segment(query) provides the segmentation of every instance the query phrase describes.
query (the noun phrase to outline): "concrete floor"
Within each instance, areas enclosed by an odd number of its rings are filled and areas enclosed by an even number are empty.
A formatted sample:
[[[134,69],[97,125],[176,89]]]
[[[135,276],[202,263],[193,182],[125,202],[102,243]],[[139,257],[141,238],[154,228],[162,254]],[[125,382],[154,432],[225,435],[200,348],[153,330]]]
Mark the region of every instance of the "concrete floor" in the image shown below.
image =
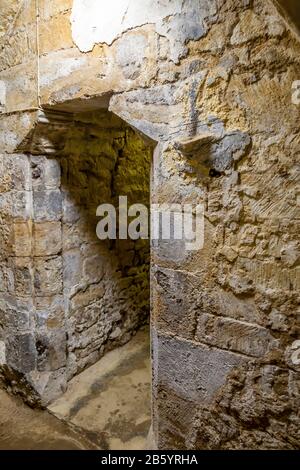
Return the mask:
[[[66,393],[49,407],[49,411],[34,410],[25,405],[19,398],[10,396],[4,391],[0,389],[0,450],[62,450],[85,449],[137,450],[145,448],[146,440],[150,426],[150,362],[149,329],[145,328],[137,333],[135,337],[125,346],[109,353],[97,363],[72,380]]]
[[[108,353],[98,362],[77,376],[70,382],[67,392],[49,407],[50,412],[67,423],[71,423],[85,432],[89,439],[102,449],[119,450],[135,450],[144,449],[151,422],[150,411],[150,353],[149,328],[144,328],[126,345]]]

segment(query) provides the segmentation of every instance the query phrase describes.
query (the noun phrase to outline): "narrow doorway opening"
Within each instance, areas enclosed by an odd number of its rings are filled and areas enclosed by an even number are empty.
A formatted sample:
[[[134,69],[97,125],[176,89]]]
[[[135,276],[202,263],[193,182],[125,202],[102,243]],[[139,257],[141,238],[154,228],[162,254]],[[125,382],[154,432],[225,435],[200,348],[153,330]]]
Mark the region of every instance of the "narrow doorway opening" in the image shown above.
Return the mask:
[[[150,425],[150,385],[151,379],[150,364],[149,317],[150,311],[150,239],[119,239],[118,233],[120,229],[117,223],[117,239],[100,240],[96,233],[98,223],[97,208],[102,204],[110,204],[115,207],[118,216],[120,197],[126,197],[128,206],[141,203],[149,209],[150,197],[150,174],[152,150],[133,129],[118,117],[106,111],[76,114],[67,135],[63,148],[55,159],[59,164],[62,205],[61,229],[62,245],[62,270],[67,354],[66,369],[68,385],[67,391],[50,405],[49,409],[58,417],[82,429],[101,449],[135,449],[144,447]]]

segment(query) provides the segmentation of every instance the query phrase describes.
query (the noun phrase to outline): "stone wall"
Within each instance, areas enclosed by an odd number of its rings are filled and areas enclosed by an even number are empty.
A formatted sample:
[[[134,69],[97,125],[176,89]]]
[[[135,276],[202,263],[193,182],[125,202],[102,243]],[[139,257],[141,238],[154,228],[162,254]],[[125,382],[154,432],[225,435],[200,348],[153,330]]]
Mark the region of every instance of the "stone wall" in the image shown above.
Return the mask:
[[[299,6],[297,0],[275,0],[275,3],[279,9],[279,10],[283,16],[285,16],[287,20],[292,28],[295,28],[296,31],[299,35],[300,29],[300,19]]]
[[[121,120],[115,118],[111,128],[107,128],[105,113],[98,113],[93,123],[94,116],[85,116],[83,128],[69,134],[64,154],[60,160],[62,169],[61,188],[63,197],[62,230],[63,274],[64,298],[67,305],[67,326],[70,376],[98,360],[106,351],[127,341],[141,325],[149,320],[149,279],[150,255],[149,240],[114,240],[102,242],[97,239],[95,229],[99,220],[96,216],[97,207],[102,203],[112,203],[117,209],[119,196],[128,196],[128,207],[138,201],[149,207],[150,189],[150,169],[152,152],[135,133],[130,127],[124,125]]]
[[[205,207],[205,246],[198,252],[187,252],[182,244],[161,243],[152,249],[152,288],[153,412],[154,433],[159,448],[299,448],[299,360],[292,360],[299,335],[299,107],[292,102],[292,83],[300,79],[299,40],[270,0],[195,0],[163,2],[156,0],[143,3],[114,0],[117,13],[125,11],[121,23],[108,30],[105,16],[99,9],[99,1],[90,2],[92,14],[85,10],[81,0],[53,1],[40,0],[38,69],[25,60],[31,49],[10,63],[11,50],[17,47],[16,39],[7,39],[2,53],[0,79],[6,92],[4,111],[1,121],[4,131],[0,141],[4,152],[13,153],[34,131],[38,118],[33,110],[25,110],[34,104],[67,112],[77,112],[106,107],[157,143],[153,165],[152,202],[203,203]],[[16,25],[17,39],[22,32],[29,36],[35,22],[27,1],[27,15]],[[24,82],[27,93],[21,93],[21,87],[9,85],[18,67],[25,71],[26,78],[32,76],[31,87]],[[52,146],[47,135],[48,129],[33,146]],[[24,337],[17,345],[25,351],[31,348],[30,338]],[[25,218],[25,208],[19,203],[13,206]],[[24,113],[12,113],[23,108]]]
[[[61,124],[40,125],[43,130],[38,127],[26,144],[33,155],[2,155],[1,160],[1,187],[0,204],[2,221],[1,298],[0,319],[1,329],[2,375],[14,391],[27,394],[27,401],[47,401],[63,391],[67,383],[74,375],[95,362],[107,351],[126,342],[149,318],[149,240],[130,241],[124,240],[100,241],[96,234],[97,221],[96,210],[101,203],[113,203],[117,208],[119,195],[127,196],[129,205],[138,200],[149,207],[151,151],[135,133],[119,119],[105,112],[75,116]],[[21,372],[35,391],[22,390],[17,378]],[[39,135],[45,133],[51,138],[52,147],[42,145]],[[39,139],[39,147],[33,150]]]

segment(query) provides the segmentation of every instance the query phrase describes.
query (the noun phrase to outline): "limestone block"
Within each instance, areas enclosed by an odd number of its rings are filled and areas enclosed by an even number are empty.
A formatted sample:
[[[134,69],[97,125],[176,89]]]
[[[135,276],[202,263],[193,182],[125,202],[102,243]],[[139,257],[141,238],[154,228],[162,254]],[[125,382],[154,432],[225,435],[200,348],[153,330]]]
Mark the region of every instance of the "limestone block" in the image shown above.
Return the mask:
[[[74,346],[75,348],[75,354],[82,358],[90,354],[100,348],[101,343],[103,340],[99,334],[99,328],[97,323],[84,330],[80,331],[80,334],[77,333],[76,337],[72,339],[75,340]]]
[[[27,257],[31,256],[32,252],[32,224],[30,220],[26,222],[17,222],[13,223],[13,254],[16,256]]]
[[[41,57],[40,61],[41,99],[43,104],[49,104],[50,102],[61,103],[62,110],[81,113],[85,109],[88,111],[96,108],[107,108],[113,84],[120,86],[119,80],[122,81],[117,67],[113,70],[108,62],[108,58],[97,55],[83,56],[76,47],[75,48],[52,52]],[[83,99],[81,95],[81,82],[82,80],[97,97],[96,101]],[[88,69],[88,79],[86,74]],[[76,103],[76,98],[80,99]]]
[[[46,257],[35,258],[34,263],[35,270],[34,277],[34,282],[35,292],[38,297],[49,296],[61,293],[62,289],[62,258],[58,256],[48,258]]]
[[[269,316],[269,323],[272,330],[275,331],[287,332],[289,328],[288,327],[288,319],[285,315],[280,313],[281,312],[277,310],[273,308]]]
[[[146,60],[146,50],[148,46],[148,42],[146,36],[142,34],[135,34],[131,35],[127,35],[119,40],[116,47],[116,61],[118,65],[122,68],[122,72],[127,79],[135,79],[141,74],[143,65]]]
[[[39,11],[40,15],[43,20],[47,20],[53,16],[55,16],[68,10],[72,7],[73,0],[51,0],[53,1],[49,2],[46,0],[40,0],[39,3]]]
[[[235,295],[230,291],[219,289],[208,295],[203,295],[203,312],[221,316],[224,316],[243,321],[247,323],[255,323],[261,326],[265,325],[264,318],[264,314],[260,311],[255,303],[255,299],[251,297],[247,298]],[[266,307],[268,304],[266,301]]]
[[[190,252],[186,249],[185,240],[171,240],[173,241],[165,240],[159,240],[158,242],[154,242],[152,247],[153,253],[156,258],[162,265],[165,260],[169,263],[173,261],[177,265],[185,264],[183,263],[189,258]]]
[[[234,290],[236,288],[239,290],[251,292],[253,288],[253,282],[254,282],[256,286],[265,290],[270,288],[279,291],[289,291],[298,290],[300,283],[300,270],[297,266],[289,269],[285,268],[278,270],[278,266],[274,263],[269,261],[265,262],[264,261],[254,260],[249,266],[249,272],[253,281],[249,285],[249,277],[244,279],[238,278],[232,279],[231,286]]]
[[[18,0],[11,0],[7,1],[4,1],[2,5],[1,6],[1,10],[0,35],[0,39],[3,40],[11,22],[15,16],[17,12],[19,7],[19,3]]]
[[[285,354],[285,359],[288,365],[291,369],[293,369],[299,373],[300,369],[300,341],[296,340],[291,343],[286,349]],[[294,388],[293,393],[295,393],[295,389],[296,387],[294,385],[293,390]],[[299,381],[299,374],[298,376],[298,383]]]
[[[242,158],[246,153],[251,143],[251,139],[249,135],[241,131],[237,131],[232,133],[228,133],[220,142],[213,145],[212,144],[211,153],[208,159],[212,168],[218,171],[223,171],[230,168],[234,163]]]
[[[34,23],[30,25],[23,25],[18,29],[15,24],[14,32],[6,39],[4,48],[0,54],[0,70],[8,69],[26,62],[32,61],[34,63],[36,60],[36,26]]]
[[[67,385],[67,380],[65,367],[54,371],[42,371],[42,372],[35,370],[27,374],[27,377],[29,382],[35,391],[38,397],[33,397],[33,401],[32,404],[36,404],[37,402],[44,407],[57,398],[66,391]]]
[[[36,116],[36,110],[31,112],[25,112],[19,115],[18,113],[9,115],[0,114],[0,123],[2,131],[0,134],[0,143],[2,152],[11,153],[15,152],[18,147],[30,132],[32,130]]]
[[[41,55],[45,54],[51,51],[70,48],[73,46],[73,42],[71,34],[71,27],[68,14],[58,14],[57,16],[50,18],[45,21],[41,21],[40,26],[40,51]]]
[[[77,373],[87,368],[96,362],[100,359],[100,354],[98,350],[87,353],[85,349],[85,353],[82,358],[80,354],[81,352],[79,349],[77,352],[76,350],[77,356],[74,354],[76,358],[77,364]]]
[[[278,16],[269,15],[268,20],[268,26],[267,24],[268,32],[269,36],[274,37],[279,37],[283,35],[286,30],[285,21],[284,23],[283,19]]]
[[[6,99],[6,85],[4,81],[0,81],[0,113],[5,111]]]
[[[32,259],[29,257],[17,257],[13,258],[10,258],[10,266],[13,273],[14,280],[13,285],[13,290],[11,293],[16,295],[18,297],[25,297],[29,296],[33,294],[33,272]]]
[[[191,449],[190,435],[193,434],[198,423],[197,418],[197,406],[192,402],[182,397],[177,396],[166,384],[164,387],[160,387],[155,396],[153,407],[154,407],[154,417],[152,424],[155,432],[156,440],[158,444],[157,448],[162,450],[165,449],[169,449],[184,450],[188,448]]]
[[[298,263],[300,256],[299,243],[295,241],[293,241],[285,245],[281,250],[281,258],[284,264],[289,267],[292,267]]]
[[[76,0],[73,5],[71,18],[72,26],[72,38],[81,51],[90,51],[96,43],[105,43],[110,44],[124,32],[146,24],[154,24],[156,32],[163,36],[167,36],[171,44],[171,59],[176,62],[187,54],[185,46],[188,41],[198,39],[207,33],[207,23],[213,19],[217,11],[216,1],[201,3],[187,2],[182,9],[179,2],[166,3],[159,1],[154,3],[150,0],[145,0],[143,4],[132,4],[126,0],[119,0],[117,10],[112,10],[107,2],[100,6],[96,0],[90,2],[88,9],[82,0]],[[105,9],[105,16],[100,14]],[[99,18],[95,24],[94,18]],[[82,20],[85,27],[82,27]]]
[[[185,138],[183,139],[179,139],[174,142],[174,147],[177,149],[187,157],[192,156],[201,152],[201,148],[206,145],[215,142],[217,139],[215,135],[210,133],[203,133],[189,139]]]
[[[84,280],[88,282],[89,284],[94,283],[100,282],[104,275],[105,271],[105,265],[109,264],[109,260],[103,256],[96,254],[96,255],[86,258],[83,263],[83,272]]]
[[[64,297],[60,295],[56,295],[49,297],[37,297],[35,300],[35,304],[36,310],[35,314],[36,318],[36,324],[39,329],[52,329],[59,328],[63,329],[65,325],[65,308]]]
[[[249,275],[240,270],[240,271],[232,271],[228,277],[228,284],[230,287],[233,293],[237,295],[247,294],[251,294],[253,293],[255,288],[254,287],[253,281]]]
[[[87,287],[87,288],[83,290],[79,290],[70,300],[69,304],[70,310],[70,315],[77,311],[78,312],[82,311],[85,307],[92,303],[96,298],[102,298],[105,292],[105,284],[97,284],[95,285],[91,285]]]
[[[0,209],[2,216],[10,217],[22,221],[30,219],[32,216],[32,196],[30,191],[19,191],[13,190],[13,191],[0,195]]]
[[[75,205],[73,214],[75,219],[75,213],[77,212],[79,220],[73,223],[63,224],[63,248],[67,251],[74,248],[79,248],[83,242],[89,243],[96,240],[96,221],[93,227],[87,219],[87,213],[83,217],[82,213],[86,212],[79,207],[77,207]]]
[[[250,224],[245,224],[242,228],[240,235],[240,244],[243,245],[254,245],[255,241],[258,231],[258,227],[254,226]]]
[[[0,192],[6,192],[12,190],[25,191],[25,190],[29,191],[31,188],[31,177],[30,173],[29,160],[27,155],[15,154],[13,155],[3,155],[0,159],[0,173],[1,177],[0,188]]]
[[[248,42],[248,41],[252,41],[262,36],[264,32],[264,25],[259,17],[251,10],[248,10],[240,14],[240,21],[235,28],[232,35],[231,40],[231,45],[241,45]]]
[[[14,295],[8,295],[6,291],[6,293],[2,295],[0,302],[0,319],[1,323],[5,329],[5,331],[18,332],[25,332],[29,330],[33,327],[34,313],[33,299],[29,297],[27,298],[19,298]]]
[[[201,278],[180,271],[176,271],[155,267],[152,273],[152,296],[153,322],[160,331],[171,332],[187,339],[194,339],[195,328],[198,312],[202,305],[201,284],[202,286]]]
[[[5,343],[4,341],[0,341],[0,367],[4,365],[5,363],[6,365],[6,348]]]
[[[117,96],[113,96],[110,102],[110,110],[115,113],[135,128],[151,139],[157,142],[166,139],[170,133],[169,127],[169,123],[176,125],[177,117],[181,114],[182,108],[182,103],[175,96],[176,88],[172,85],[159,85],[141,93],[140,90],[130,92]]]
[[[267,128],[274,135],[289,135],[294,134],[295,124],[299,118],[299,106],[293,106],[291,99],[291,83],[298,78],[291,71],[284,74],[280,78],[276,75],[272,78],[263,77],[252,85],[246,87],[240,77],[233,77],[229,84],[228,93],[231,95],[237,88],[243,91],[243,102],[249,111],[249,123],[251,120],[251,126],[253,134],[257,132],[264,133]],[[269,158],[268,150],[261,153],[260,164],[261,171],[263,167],[268,168]],[[278,115],[282,115],[282,120],[278,121]],[[264,106],[267,101],[269,106]],[[264,149],[264,143],[261,144]],[[264,159],[267,158],[267,163]]]
[[[192,403],[197,403],[202,405],[209,404],[213,399],[216,394],[224,384],[228,375],[234,367],[243,363],[245,359],[231,352],[221,350],[183,340],[177,337],[170,337],[166,335],[157,335],[154,331],[153,344],[155,353],[154,356],[154,386],[158,388],[162,388],[166,387],[170,390],[177,396],[185,399]]]
[[[64,288],[69,289],[73,292],[81,282],[82,278],[82,267],[83,260],[79,249],[73,249],[67,251],[63,253],[63,263],[64,267],[63,276]]]
[[[220,252],[229,262],[231,262],[235,261],[238,256],[238,254],[235,249],[229,246],[223,246]]]
[[[19,110],[24,110],[37,107],[37,78],[35,61],[29,61],[0,72],[0,80],[5,83],[6,91],[6,101],[5,112],[13,112]]]
[[[1,203],[2,198],[0,195],[0,251],[0,257],[1,261],[8,258],[7,257],[13,252],[12,245],[13,247],[12,236],[13,232],[12,225],[9,220],[10,219],[7,215],[3,215],[2,212]]]
[[[66,340],[66,332],[61,329],[53,328],[50,330],[38,330],[36,337],[37,361],[37,371],[49,371],[56,370],[62,368],[66,366],[66,351],[67,347]]]
[[[47,256],[56,255],[60,253],[62,248],[62,231],[61,222],[43,222],[39,223],[35,223],[33,228],[34,234],[34,256]]]
[[[77,303],[82,301],[82,296],[83,292],[81,292],[80,299],[81,300],[77,299],[72,302],[72,310],[70,310],[70,320],[69,324],[71,327],[69,333],[73,332],[71,336],[76,334],[79,337],[84,331],[87,337],[89,334],[89,329],[98,323],[98,322],[101,317],[101,306],[99,301],[100,300],[96,298],[83,308],[77,308]],[[97,289],[97,293],[103,293],[105,288],[102,285],[102,292],[101,292],[99,288]],[[77,347],[77,338],[74,343],[74,347]],[[101,340],[99,332],[98,333],[98,339]]]

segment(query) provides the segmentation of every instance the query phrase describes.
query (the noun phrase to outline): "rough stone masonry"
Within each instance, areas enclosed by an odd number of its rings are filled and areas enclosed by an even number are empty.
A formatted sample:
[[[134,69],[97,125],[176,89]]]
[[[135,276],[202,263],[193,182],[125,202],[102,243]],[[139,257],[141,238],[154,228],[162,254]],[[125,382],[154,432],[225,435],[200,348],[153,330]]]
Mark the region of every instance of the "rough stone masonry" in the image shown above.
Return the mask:
[[[299,333],[299,142],[300,107],[292,102],[292,86],[300,77],[300,38],[271,0],[118,0],[106,2],[75,0],[38,0],[38,16],[35,1],[6,0],[1,11],[0,56],[1,161],[0,166],[1,269],[0,274],[0,366],[4,383],[32,403],[46,403],[64,390],[70,377],[98,359],[105,350],[126,340],[147,316],[149,250],[142,244],[95,248],[94,207],[125,190],[136,203],[148,199],[151,160],[151,203],[205,204],[205,247],[198,252],[186,252],[182,244],[161,243],[151,249],[151,310],[153,377],[153,430],[158,449],[298,449],[300,445],[299,391],[300,387],[299,360],[293,360]]]

